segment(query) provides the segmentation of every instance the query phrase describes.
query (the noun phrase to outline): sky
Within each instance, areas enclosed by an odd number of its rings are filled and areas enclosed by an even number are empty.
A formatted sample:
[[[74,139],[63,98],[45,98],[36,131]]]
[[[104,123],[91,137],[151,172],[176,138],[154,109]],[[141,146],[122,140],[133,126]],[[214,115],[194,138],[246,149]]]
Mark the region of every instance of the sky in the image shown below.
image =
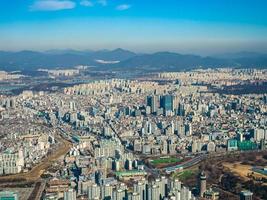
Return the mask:
[[[246,51],[267,52],[267,16],[266,12],[267,0],[0,0],[0,49],[7,51],[34,50],[42,51],[50,49],[64,49],[93,50],[123,48],[138,52],[172,51],[182,53],[193,53],[203,55],[208,55],[220,53]]]

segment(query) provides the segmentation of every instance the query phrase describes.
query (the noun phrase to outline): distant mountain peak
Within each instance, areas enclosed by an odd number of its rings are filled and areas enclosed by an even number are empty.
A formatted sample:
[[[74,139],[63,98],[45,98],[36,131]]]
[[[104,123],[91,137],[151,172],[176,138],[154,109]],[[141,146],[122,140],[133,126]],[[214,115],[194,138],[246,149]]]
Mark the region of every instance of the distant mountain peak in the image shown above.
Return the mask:
[[[131,53],[136,54],[134,52],[121,48],[117,48],[113,50],[110,52],[124,53]]]
[[[136,69],[160,71],[177,71],[191,69],[201,66],[210,68],[223,67],[248,67],[252,68],[256,67],[261,68],[267,68],[267,54],[262,54],[250,52],[241,52],[234,54],[229,58],[217,57],[213,56],[203,57],[196,55],[187,54],[187,55],[166,51],[158,52],[150,54],[138,54],[118,47],[117,49],[104,51],[79,51],[71,49],[59,50],[55,49],[47,52],[41,52],[25,50],[17,52],[0,51],[0,70],[20,70],[24,69],[33,70],[43,67],[49,68],[62,67],[73,67],[77,65],[90,65],[97,66],[103,70],[103,67],[108,67],[108,69],[119,69],[124,70]]]

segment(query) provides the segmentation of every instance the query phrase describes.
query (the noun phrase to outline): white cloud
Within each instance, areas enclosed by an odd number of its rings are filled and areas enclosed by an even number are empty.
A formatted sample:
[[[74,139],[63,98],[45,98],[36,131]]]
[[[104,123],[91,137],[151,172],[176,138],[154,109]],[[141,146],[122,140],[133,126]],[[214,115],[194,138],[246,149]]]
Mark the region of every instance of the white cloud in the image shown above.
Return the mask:
[[[121,11],[126,10],[127,10],[132,7],[130,6],[132,5],[126,4],[120,4],[122,5],[118,5],[116,8],[116,9]]]
[[[107,6],[107,0],[98,0],[98,3],[103,6]]]
[[[71,9],[75,8],[76,4],[76,3],[70,0],[38,0],[34,2],[33,5],[30,6],[30,10],[33,11],[54,11],[67,9]]]
[[[80,5],[87,7],[91,7],[95,5],[90,1],[86,0],[82,0],[80,3]]]

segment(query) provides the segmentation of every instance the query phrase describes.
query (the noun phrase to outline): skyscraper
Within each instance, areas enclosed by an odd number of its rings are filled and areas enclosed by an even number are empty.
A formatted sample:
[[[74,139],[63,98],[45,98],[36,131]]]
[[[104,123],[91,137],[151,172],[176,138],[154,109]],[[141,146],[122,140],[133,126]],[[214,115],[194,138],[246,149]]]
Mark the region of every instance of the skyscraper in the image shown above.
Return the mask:
[[[184,104],[180,103],[179,102],[177,115],[180,116],[185,116],[185,111]]]
[[[173,111],[173,99],[174,99],[172,95],[164,95],[166,96],[162,96],[161,99],[160,104],[161,108],[163,108],[165,112],[168,111]]]
[[[157,111],[158,103],[157,96],[153,96],[155,95],[151,96],[148,96],[146,101],[147,107],[148,105],[151,109],[151,113],[155,113]]]

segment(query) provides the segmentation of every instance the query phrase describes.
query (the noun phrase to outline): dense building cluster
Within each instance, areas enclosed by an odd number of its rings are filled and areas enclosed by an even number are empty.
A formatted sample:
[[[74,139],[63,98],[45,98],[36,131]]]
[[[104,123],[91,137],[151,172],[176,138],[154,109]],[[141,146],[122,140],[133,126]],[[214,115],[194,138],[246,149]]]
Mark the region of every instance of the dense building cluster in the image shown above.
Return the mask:
[[[0,174],[8,174],[26,171],[41,161],[45,157],[57,150],[56,147],[64,141],[70,142],[72,147],[63,155],[48,169],[44,172],[47,182],[43,195],[44,199],[56,199],[63,198],[67,200],[72,200],[77,198],[93,200],[97,199],[136,200],[190,200],[200,197],[217,198],[218,193],[206,187],[206,176],[203,171],[200,175],[195,192],[170,175],[176,172],[192,166],[199,162],[208,155],[221,154],[231,151],[242,151],[265,150],[267,138],[267,94],[230,95],[212,92],[206,84],[217,87],[249,80],[253,81],[266,78],[266,71],[227,70],[187,72],[179,73],[162,73],[150,81],[144,81],[115,79],[98,81],[66,88],[62,91],[53,93],[25,91],[20,95],[11,97],[1,96],[0,122],[1,130]],[[171,166],[163,162],[163,167],[157,168],[151,162],[157,158],[168,159],[174,155],[176,160]],[[10,143],[11,139],[17,142]]]

